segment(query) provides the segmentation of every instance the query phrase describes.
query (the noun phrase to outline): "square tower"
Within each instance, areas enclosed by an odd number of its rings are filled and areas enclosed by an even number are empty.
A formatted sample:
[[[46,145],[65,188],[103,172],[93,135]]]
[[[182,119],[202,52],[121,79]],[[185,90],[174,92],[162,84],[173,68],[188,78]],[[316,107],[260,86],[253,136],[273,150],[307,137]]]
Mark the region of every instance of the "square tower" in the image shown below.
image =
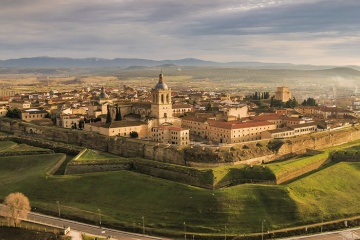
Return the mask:
[[[287,102],[290,98],[291,100],[291,94],[288,87],[284,87],[285,86],[281,87],[277,87],[277,91],[275,93],[275,99],[278,100],[282,101],[283,102]]]

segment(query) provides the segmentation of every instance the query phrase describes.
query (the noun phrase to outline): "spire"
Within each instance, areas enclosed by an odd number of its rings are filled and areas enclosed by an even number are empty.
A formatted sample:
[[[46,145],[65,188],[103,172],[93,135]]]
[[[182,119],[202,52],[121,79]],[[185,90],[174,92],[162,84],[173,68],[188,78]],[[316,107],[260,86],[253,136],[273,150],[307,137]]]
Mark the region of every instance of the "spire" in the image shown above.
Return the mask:
[[[163,74],[161,69],[161,73],[159,75],[159,83],[162,83],[163,81]]]

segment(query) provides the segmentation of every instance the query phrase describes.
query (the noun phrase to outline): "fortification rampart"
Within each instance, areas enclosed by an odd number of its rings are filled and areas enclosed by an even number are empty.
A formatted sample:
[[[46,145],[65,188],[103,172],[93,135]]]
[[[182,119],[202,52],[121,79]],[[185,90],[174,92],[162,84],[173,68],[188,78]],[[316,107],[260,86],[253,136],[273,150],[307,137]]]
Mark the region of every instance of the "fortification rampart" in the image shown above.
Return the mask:
[[[356,127],[350,127],[335,131],[323,132],[296,138],[284,140],[269,141],[268,146],[253,146],[244,149],[243,144],[230,147],[199,147],[195,146],[182,149],[173,146],[135,139],[119,137],[108,137],[92,132],[87,132],[76,130],[72,130],[55,127],[39,126],[7,118],[0,118],[0,131],[12,132],[17,134],[21,137],[26,136],[39,142],[46,141],[58,142],[80,146],[106,152],[125,157],[139,157],[153,160],[181,165],[192,166],[204,166],[213,167],[221,165],[231,165],[241,163],[248,163],[253,164],[270,161],[299,154],[305,153],[307,149],[321,149],[360,139],[360,129]],[[275,148],[269,147],[274,141],[279,145]],[[82,150],[80,147],[76,153]],[[79,147],[74,146],[74,149]]]

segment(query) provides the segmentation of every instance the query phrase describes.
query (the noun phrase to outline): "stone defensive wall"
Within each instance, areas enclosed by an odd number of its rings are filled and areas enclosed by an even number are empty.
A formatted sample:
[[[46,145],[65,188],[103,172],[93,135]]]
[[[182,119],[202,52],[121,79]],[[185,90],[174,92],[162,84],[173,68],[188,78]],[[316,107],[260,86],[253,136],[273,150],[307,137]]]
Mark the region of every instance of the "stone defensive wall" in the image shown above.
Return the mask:
[[[342,144],[360,139],[360,129],[357,125],[334,131],[321,132],[292,139],[261,141],[261,145],[250,143],[241,144],[229,146],[213,147],[203,147],[197,146],[179,147],[141,140],[121,137],[111,137],[105,136],[92,132],[87,132],[76,130],[65,129],[56,127],[40,126],[11,119],[5,118],[0,118],[0,131],[15,133],[19,138],[36,139],[37,142],[48,141],[74,145],[77,154],[85,147],[125,157],[138,157],[152,160],[180,165],[199,167],[214,167],[222,165],[231,165],[244,163],[253,164],[275,160],[305,153],[307,149],[316,150]]]
[[[345,151],[339,151],[333,152],[331,156],[331,160],[334,162],[360,162],[360,151],[355,151],[347,150]]]

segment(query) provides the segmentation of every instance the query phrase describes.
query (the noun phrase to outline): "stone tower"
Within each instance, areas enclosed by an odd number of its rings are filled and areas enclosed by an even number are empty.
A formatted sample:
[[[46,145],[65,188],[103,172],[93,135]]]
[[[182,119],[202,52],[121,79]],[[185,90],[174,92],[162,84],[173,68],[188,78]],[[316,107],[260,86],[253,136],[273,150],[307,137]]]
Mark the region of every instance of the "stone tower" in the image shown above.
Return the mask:
[[[171,119],[173,113],[171,97],[171,89],[169,89],[167,85],[163,82],[163,75],[164,74],[160,73],[158,82],[152,90],[152,97],[151,112],[151,116],[157,118],[155,119],[159,119],[159,124],[161,124],[168,121],[167,120],[167,119]]]
[[[282,101],[283,102],[287,102],[290,98],[291,100],[291,94],[288,87],[284,87],[285,86],[281,87],[277,87],[277,91],[275,93],[275,99],[278,100]]]

